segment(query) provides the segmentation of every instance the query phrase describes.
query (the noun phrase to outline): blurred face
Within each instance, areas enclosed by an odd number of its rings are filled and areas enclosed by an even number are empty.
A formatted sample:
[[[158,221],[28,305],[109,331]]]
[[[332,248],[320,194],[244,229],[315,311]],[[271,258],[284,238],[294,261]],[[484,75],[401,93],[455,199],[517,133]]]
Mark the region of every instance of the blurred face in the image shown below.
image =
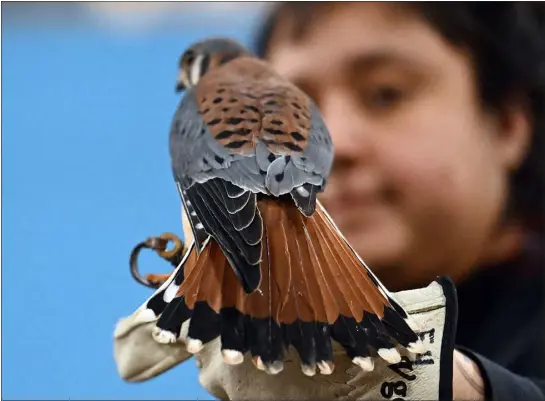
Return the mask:
[[[343,3],[318,15],[301,39],[294,40],[282,34],[282,27],[273,37],[269,59],[278,72],[296,84],[314,99],[322,112],[335,146],[335,164],[322,200],[338,226],[361,256],[388,286],[395,290],[428,283],[438,275],[449,275],[456,280],[462,278],[481,257],[497,224],[505,201],[508,163],[499,120],[480,108],[471,65],[463,51],[450,45],[430,26],[416,15],[386,3]]]

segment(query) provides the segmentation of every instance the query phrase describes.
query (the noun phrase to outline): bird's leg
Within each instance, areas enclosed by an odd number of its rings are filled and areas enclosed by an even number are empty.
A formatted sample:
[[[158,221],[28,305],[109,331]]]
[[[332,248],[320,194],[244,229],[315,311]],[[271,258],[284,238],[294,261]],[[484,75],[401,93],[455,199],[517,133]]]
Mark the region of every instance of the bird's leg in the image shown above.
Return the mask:
[[[139,273],[137,260],[140,250],[144,248],[152,249],[161,257],[171,263],[171,264],[175,269],[177,267],[187,252],[187,250],[183,243],[175,234],[169,233],[165,233],[158,237],[150,237],[145,241],[138,244],[131,253],[130,262],[131,273],[134,279],[143,285],[153,288],[158,288],[169,278],[171,274],[147,274],[144,279]],[[169,242],[173,242],[174,246],[172,250],[167,250],[167,246]]]
[[[167,281],[170,276],[170,274],[158,274],[150,273],[146,275],[146,280],[152,284],[159,287],[166,281]]]

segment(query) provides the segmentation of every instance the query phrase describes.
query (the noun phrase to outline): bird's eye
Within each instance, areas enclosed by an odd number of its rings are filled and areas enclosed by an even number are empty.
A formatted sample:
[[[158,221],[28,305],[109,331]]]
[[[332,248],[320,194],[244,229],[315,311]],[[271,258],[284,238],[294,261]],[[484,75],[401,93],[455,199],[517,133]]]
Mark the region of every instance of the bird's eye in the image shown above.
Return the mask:
[[[190,51],[187,53],[186,54],[185,59],[187,64],[190,65],[195,61],[195,56],[194,52]]]

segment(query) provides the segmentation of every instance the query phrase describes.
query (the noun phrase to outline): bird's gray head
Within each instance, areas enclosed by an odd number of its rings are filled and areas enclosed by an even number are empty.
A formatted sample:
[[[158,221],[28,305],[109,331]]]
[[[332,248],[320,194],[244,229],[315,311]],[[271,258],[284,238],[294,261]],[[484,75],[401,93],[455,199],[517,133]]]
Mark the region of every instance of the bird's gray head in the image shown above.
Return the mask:
[[[240,56],[249,55],[249,51],[244,46],[233,40],[226,38],[213,38],[200,41],[193,44],[181,55],[179,62],[179,73],[176,85],[176,93],[196,85],[202,76],[212,69],[223,65]]]

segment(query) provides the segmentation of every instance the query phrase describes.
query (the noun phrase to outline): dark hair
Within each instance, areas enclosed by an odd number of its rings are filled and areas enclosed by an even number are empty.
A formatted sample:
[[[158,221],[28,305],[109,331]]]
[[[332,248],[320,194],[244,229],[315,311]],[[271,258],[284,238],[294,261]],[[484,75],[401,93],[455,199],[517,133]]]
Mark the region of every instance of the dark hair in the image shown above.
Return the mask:
[[[500,111],[507,101],[515,96],[522,96],[527,100],[532,119],[533,129],[532,141],[524,162],[511,178],[511,197],[508,204],[508,213],[543,228],[543,217],[542,208],[545,201],[545,165],[544,161],[545,131],[545,6],[541,3],[517,2],[492,2],[488,3],[472,2],[452,3],[417,2],[399,4],[415,11],[425,18],[442,36],[455,46],[466,48],[471,53],[477,75],[477,82],[483,106]],[[311,25],[313,16],[325,8],[323,2],[285,2],[276,7],[265,22],[257,36],[255,50],[259,56],[266,57],[277,25],[288,16],[293,23],[289,34],[292,40],[301,39]]]

